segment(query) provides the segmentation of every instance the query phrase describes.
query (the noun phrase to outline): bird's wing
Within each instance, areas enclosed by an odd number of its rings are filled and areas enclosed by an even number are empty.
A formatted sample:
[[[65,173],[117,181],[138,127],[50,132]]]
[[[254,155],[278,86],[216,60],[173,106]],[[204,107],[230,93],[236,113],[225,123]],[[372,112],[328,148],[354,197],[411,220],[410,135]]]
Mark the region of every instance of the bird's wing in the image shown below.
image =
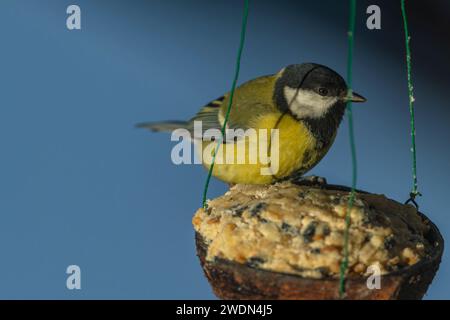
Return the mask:
[[[276,107],[273,100],[273,95],[275,82],[276,78],[273,74],[268,76],[263,76],[249,81],[243,84],[236,89],[231,109],[227,123],[229,128],[238,129],[243,129],[254,128],[256,120],[262,115],[271,112],[276,111]],[[226,95],[220,107],[219,119],[224,119],[228,108],[229,100],[229,95]]]
[[[219,116],[220,107],[222,103],[226,96],[226,94],[210,102],[206,105],[201,108],[197,114],[188,121],[187,129],[193,134],[195,129],[196,122],[201,122],[202,137],[206,130],[213,129],[221,130],[223,125],[220,121]]]
[[[227,97],[228,93],[223,96],[217,99],[212,101],[200,109],[200,111],[192,118],[188,122],[187,128],[191,133],[191,135],[198,139],[195,135],[196,131],[195,126],[201,124],[201,128],[202,140],[207,141],[211,141],[211,137],[204,133],[210,129],[214,129],[221,132],[223,127],[225,116],[221,113],[223,102]],[[234,135],[227,134],[226,130],[225,135],[224,143],[233,142],[243,137],[243,131],[233,131]],[[242,129],[246,130],[248,127],[240,124],[236,122],[228,120],[227,122],[226,129]],[[214,132],[209,132],[209,134],[214,134],[218,132]]]
[[[264,76],[247,82],[236,88],[233,99],[233,102],[227,123],[227,129],[241,129],[246,130],[253,127],[255,120],[261,115],[275,110],[276,108],[273,102],[273,96],[274,76]],[[189,122],[188,129],[194,133],[194,125],[195,121],[201,121],[202,125],[202,134],[209,129],[216,129],[221,130],[223,126],[229,104],[230,94],[226,94],[210,102],[201,109]],[[240,138],[239,135],[224,140],[224,142],[230,142]]]

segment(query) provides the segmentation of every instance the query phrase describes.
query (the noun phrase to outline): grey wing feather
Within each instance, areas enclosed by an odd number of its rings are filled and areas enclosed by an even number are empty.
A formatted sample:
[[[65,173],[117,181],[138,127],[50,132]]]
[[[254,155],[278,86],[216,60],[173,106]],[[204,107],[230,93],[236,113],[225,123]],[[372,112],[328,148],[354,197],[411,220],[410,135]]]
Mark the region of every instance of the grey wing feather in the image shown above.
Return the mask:
[[[202,134],[204,135],[205,131],[209,129],[216,129],[221,131],[223,126],[223,122],[224,116],[221,112],[223,111],[223,103],[227,95],[227,94],[219,98],[212,101],[205,106],[189,121],[188,130],[194,133],[194,121],[202,121]],[[226,143],[234,142],[240,139],[244,136],[244,130],[249,129],[240,123],[235,123],[232,118],[229,118],[227,122],[227,129],[236,129],[232,132],[228,132],[228,137],[226,132],[226,136],[223,142]],[[208,141],[211,139],[207,138],[203,139]],[[237,129],[244,129],[242,130],[235,130]]]
[[[219,115],[223,101],[226,97],[226,94],[210,102],[200,109],[198,113],[188,121],[174,121],[152,122],[139,123],[135,126],[138,128],[144,128],[155,132],[160,131],[172,131],[181,128],[188,130],[190,132],[191,136],[195,138],[195,122],[197,121],[201,122],[202,133],[203,140],[209,141],[212,139],[208,138],[204,139],[205,130],[213,129],[222,130],[223,125],[219,119]],[[224,140],[224,143],[236,141],[241,136],[237,135]],[[227,127],[235,129],[242,128],[234,125],[231,121],[227,122]]]

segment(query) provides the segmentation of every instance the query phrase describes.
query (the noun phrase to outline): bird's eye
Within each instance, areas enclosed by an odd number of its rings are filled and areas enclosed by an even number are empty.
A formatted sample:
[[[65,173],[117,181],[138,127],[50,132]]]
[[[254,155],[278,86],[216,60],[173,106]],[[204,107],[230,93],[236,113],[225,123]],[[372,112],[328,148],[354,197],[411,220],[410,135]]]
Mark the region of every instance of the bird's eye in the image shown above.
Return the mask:
[[[328,94],[328,90],[325,88],[322,87],[318,89],[318,93],[322,96],[327,96]]]

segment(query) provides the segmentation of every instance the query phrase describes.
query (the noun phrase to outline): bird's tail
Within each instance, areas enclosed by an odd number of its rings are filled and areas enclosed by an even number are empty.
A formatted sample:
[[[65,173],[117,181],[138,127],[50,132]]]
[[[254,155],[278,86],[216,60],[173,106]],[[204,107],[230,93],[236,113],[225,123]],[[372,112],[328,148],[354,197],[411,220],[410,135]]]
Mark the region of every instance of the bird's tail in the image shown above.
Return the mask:
[[[181,128],[185,128],[188,126],[188,122],[184,121],[165,121],[163,122],[149,122],[139,123],[134,126],[137,128],[142,128],[150,130],[154,132],[168,131],[172,131]]]

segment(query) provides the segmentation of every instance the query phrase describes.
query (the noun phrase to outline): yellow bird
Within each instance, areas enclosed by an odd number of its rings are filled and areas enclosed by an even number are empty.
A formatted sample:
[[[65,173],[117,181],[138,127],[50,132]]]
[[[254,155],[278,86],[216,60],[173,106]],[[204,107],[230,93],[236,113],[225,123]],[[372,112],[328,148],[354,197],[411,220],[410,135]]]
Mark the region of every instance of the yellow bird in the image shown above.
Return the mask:
[[[276,74],[260,77],[249,81],[236,88],[233,99],[225,136],[219,136],[226,115],[230,97],[228,93],[202,107],[200,111],[189,121],[174,121],[141,123],[136,126],[154,131],[172,131],[180,128],[189,131],[198,142],[200,154],[205,167],[209,168],[217,145],[217,140],[222,141],[217,150],[213,176],[230,184],[242,183],[247,184],[267,184],[293,177],[300,177],[316,165],[325,155],[334,141],[340,123],[343,117],[348,99],[354,102],[363,102],[367,100],[356,93],[349,93],[344,79],[332,69],[322,65],[311,63],[288,65]],[[201,126],[200,135],[194,133]]]

